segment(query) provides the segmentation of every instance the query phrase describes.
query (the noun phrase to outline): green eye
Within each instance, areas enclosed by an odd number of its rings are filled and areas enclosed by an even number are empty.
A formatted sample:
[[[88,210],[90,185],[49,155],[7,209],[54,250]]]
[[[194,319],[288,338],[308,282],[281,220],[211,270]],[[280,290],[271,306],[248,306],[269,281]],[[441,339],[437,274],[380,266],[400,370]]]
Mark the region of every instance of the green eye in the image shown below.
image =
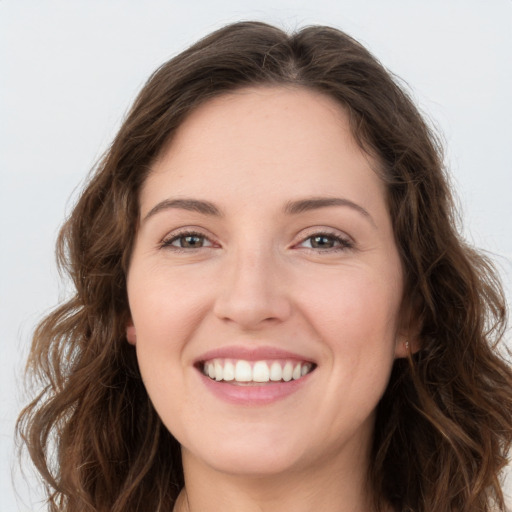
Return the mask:
[[[305,239],[300,245],[304,247],[320,251],[325,250],[325,251],[332,250],[340,250],[353,248],[353,243],[348,239],[334,234],[326,233],[317,233]]]
[[[186,236],[182,236],[176,239],[177,244],[172,244],[184,248],[195,248],[202,247],[204,243],[205,238],[197,235],[188,235]]]
[[[213,245],[204,235],[197,233],[182,233],[172,237],[169,239],[164,241],[162,245],[164,247],[182,249],[197,249],[205,247],[209,247]]]
[[[331,236],[321,235],[317,235],[310,238],[310,244],[312,248],[319,249],[333,248],[336,244],[336,240]]]

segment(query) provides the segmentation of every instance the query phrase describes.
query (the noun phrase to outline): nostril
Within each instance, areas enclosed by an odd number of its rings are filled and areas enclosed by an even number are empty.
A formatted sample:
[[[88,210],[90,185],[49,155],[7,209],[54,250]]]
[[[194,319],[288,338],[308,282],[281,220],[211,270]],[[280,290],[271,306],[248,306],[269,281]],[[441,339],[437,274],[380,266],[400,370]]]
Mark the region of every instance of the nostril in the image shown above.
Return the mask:
[[[260,297],[253,300],[219,299],[214,309],[215,315],[225,323],[234,323],[249,329],[256,328],[262,325],[276,324],[285,320],[291,315],[291,307],[284,298],[266,298]]]

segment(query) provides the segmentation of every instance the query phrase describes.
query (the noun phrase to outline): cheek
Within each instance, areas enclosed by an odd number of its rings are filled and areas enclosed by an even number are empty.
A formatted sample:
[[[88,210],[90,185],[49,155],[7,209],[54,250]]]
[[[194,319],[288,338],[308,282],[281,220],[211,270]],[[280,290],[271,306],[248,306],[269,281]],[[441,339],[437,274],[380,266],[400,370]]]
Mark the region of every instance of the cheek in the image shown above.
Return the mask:
[[[303,287],[297,305],[307,319],[306,324],[323,352],[322,399],[317,399],[313,423],[319,429],[325,429],[325,423],[329,424],[326,436],[335,439],[345,439],[339,432],[355,434],[366,424],[369,428],[373,421],[373,413],[387,386],[394,359],[394,352],[401,296],[401,285],[400,276],[388,279],[367,272],[367,268],[337,269],[336,275],[318,277],[313,287],[310,279],[302,281]]]
[[[129,282],[128,293],[132,318],[136,327],[138,344],[150,344],[156,346],[161,345],[162,350],[175,347],[182,340],[187,339],[198,323],[198,319],[208,307],[210,300],[207,286],[203,286],[204,281],[200,279],[184,279],[182,273],[170,272],[165,269],[155,269],[142,273],[134,273]]]
[[[332,372],[332,378],[329,383],[328,390],[331,395],[339,398],[341,389],[346,400],[351,400],[357,407],[363,416],[373,409],[385,390],[394,360],[401,299],[401,282],[399,273],[393,278],[387,278],[350,268],[337,282],[333,279],[325,281],[324,293],[317,295],[316,300],[309,302],[308,320],[315,330],[315,336],[322,341]]]
[[[354,271],[339,279],[326,280],[322,294],[317,294],[314,300],[309,299],[308,309],[311,322],[331,340],[340,340],[340,344],[345,343],[385,345],[386,340],[394,338],[397,330],[401,296],[399,279],[389,281],[374,278]],[[306,293],[305,301],[310,294]]]

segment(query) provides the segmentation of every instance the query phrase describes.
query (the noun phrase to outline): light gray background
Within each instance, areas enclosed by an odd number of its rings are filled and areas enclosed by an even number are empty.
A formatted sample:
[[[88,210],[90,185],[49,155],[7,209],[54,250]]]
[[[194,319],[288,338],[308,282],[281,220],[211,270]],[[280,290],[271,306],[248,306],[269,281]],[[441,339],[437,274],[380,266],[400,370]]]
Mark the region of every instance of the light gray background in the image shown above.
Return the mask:
[[[0,360],[0,510],[5,511],[39,510],[37,488],[29,490],[17,472],[18,501],[11,483],[11,466],[15,466],[12,435],[16,414],[24,400],[21,387],[22,368],[34,324],[66,293],[55,269],[53,249],[57,231],[89,169],[108,145],[133,99],[145,80],[157,66],[205,34],[229,22],[244,19],[264,20],[291,29],[308,24],[329,24],[341,28],[368,46],[385,65],[405,80],[423,111],[434,121],[446,140],[448,161],[460,201],[467,239],[491,252],[503,274],[510,299],[511,294],[512,258],[512,172],[512,0],[281,0],[166,1],[162,0],[0,0],[0,341],[2,350]]]

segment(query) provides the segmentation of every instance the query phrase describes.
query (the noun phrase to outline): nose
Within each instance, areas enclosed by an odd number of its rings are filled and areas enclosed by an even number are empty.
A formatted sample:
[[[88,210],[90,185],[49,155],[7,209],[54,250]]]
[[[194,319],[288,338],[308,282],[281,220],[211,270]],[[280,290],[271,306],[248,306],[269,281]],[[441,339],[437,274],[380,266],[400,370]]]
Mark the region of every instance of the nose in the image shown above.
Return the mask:
[[[276,256],[262,251],[246,251],[240,251],[232,258],[226,261],[223,274],[220,279],[219,293],[216,298],[214,309],[215,315],[224,322],[231,322],[246,330],[257,330],[266,325],[279,323],[284,321],[291,315],[292,306],[283,275],[283,270],[278,264]]]

